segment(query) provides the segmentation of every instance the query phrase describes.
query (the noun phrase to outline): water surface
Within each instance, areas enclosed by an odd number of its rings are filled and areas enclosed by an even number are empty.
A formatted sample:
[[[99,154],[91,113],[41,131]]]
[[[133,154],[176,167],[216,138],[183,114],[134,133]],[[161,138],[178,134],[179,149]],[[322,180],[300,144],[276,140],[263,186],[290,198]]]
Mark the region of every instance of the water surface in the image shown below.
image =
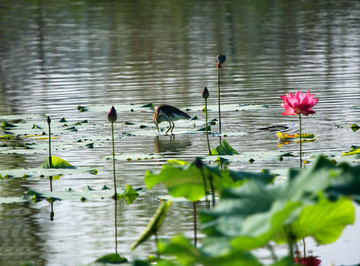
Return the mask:
[[[222,70],[222,104],[253,104],[268,105],[267,109],[225,112],[222,119],[223,133],[229,135],[226,139],[239,152],[269,152],[279,150],[275,133],[256,129],[279,124],[297,125],[297,117],[283,117],[280,96],[290,91],[310,89],[320,100],[314,109],[316,114],[303,119],[303,130],[316,134],[317,142],[304,144],[305,154],[312,152],[342,152],[359,143],[359,133],[350,131],[349,125],[359,123],[360,103],[360,1],[354,1],[143,1],[0,1],[0,117],[10,114],[43,114],[51,116],[54,122],[63,117],[71,121],[87,120],[95,125],[91,132],[68,133],[69,141],[86,136],[102,140],[92,149],[66,149],[57,151],[56,155],[76,165],[103,167],[97,176],[65,176],[54,183],[56,191],[68,188],[80,189],[88,185],[98,189],[112,183],[111,161],[103,159],[110,154],[110,141],[104,140],[106,113],[78,112],[77,105],[85,106],[135,104],[171,104],[183,109],[190,108],[189,115],[203,117],[202,112],[192,111],[204,103],[200,93],[205,85],[210,91],[209,103],[217,104],[217,81],[216,54],[227,54],[227,59]],[[112,200],[85,202],[63,201],[54,203],[55,219],[51,223],[49,202],[0,205],[0,215],[2,247],[0,264],[15,265],[27,261],[40,265],[76,265],[90,263],[102,255],[114,252],[114,205]],[[115,127],[118,132],[127,131],[124,121],[147,124],[146,134],[135,136],[117,135],[116,150],[120,153],[162,153],[164,159],[144,161],[117,161],[118,185],[129,184],[134,187],[144,187],[143,178],[146,169],[158,169],[167,159],[176,158],[190,161],[207,153],[205,138],[203,134],[186,134],[186,122],[179,128],[175,140],[165,136],[157,136],[150,111],[121,113]],[[131,253],[129,247],[146,225],[158,206],[157,196],[167,194],[162,187],[158,187],[127,207],[124,202],[118,204],[118,252],[129,258],[143,258],[155,251],[154,243],[150,240]],[[336,244],[320,247],[310,243],[308,249],[323,260],[324,265],[352,264],[360,262],[358,231],[350,225]],[[192,239],[192,204],[175,202],[161,232],[167,238],[181,232]],[[29,190],[46,191],[50,188],[47,179],[35,179],[24,180],[13,179],[0,181],[0,196],[19,196]],[[0,154],[0,168],[36,167],[44,160],[44,154],[30,155]],[[297,167],[297,159],[281,162],[273,160],[251,164],[233,163],[230,168],[257,171],[266,168],[271,169]],[[297,144],[288,144],[279,149],[285,152],[298,150]],[[215,147],[220,140],[216,137],[210,137],[211,146]],[[210,112],[210,119],[218,117],[216,112]]]

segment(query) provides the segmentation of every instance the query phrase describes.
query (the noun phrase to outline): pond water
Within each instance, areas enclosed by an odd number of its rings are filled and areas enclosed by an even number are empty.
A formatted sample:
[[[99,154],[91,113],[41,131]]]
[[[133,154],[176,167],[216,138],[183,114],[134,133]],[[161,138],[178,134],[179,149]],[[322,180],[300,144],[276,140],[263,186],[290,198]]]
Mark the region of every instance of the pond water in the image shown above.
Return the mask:
[[[106,157],[111,155],[110,127],[106,115],[112,105],[119,109],[116,130],[116,154],[125,156],[116,160],[117,181],[119,188],[128,184],[136,188],[145,188],[143,179],[146,169],[159,169],[166,160],[175,158],[189,161],[207,154],[205,134],[189,132],[194,122],[176,122],[175,139],[158,134],[152,122],[153,111],[149,109],[132,109],[130,104],[139,105],[168,103],[188,112],[191,117],[197,116],[203,120],[201,91],[206,85],[210,92],[209,104],[217,105],[217,83],[216,54],[226,54],[227,58],[222,69],[222,104],[264,105],[268,108],[224,111],[222,117],[222,131],[230,145],[246,157],[246,161],[231,162],[229,168],[252,171],[285,169],[298,166],[298,158],[258,160],[250,164],[247,159],[271,152],[298,152],[298,144],[294,143],[278,147],[276,133],[256,129],[281,124],[288,125],[297,131],[297,117],[281,116],[283,110],[279,96],[291,91],[311,91],[320,102],[313,108],[317,114],[303,118],[303,131],[314,133],[318,140],[303,145],[305,159],[318,152],[337,155],[350,149],[351,145],[359,145],[359,131],[353,132],[349,127],[354,123],[360,124],[360,1],[267,1],[164,1],[110,1],[12,1],[0,0],[0,122],[8,115],[23,115],[24,121],[31,124],[42,120],[36,115],[49,115],[56,124],[63,116],[70,122],[88,120],[90,125],[62,135],[54,143],[62,144],[53,153],[77,166],[95,167],[100,171],[97,175],[84,174],[66,175],[53,182],[54,191],[63,191],[69,188],[80,190],[87,186],[100,190],[105,185],[112,187],[112,163]],[[0,205],[1,265],[18,265],[25,262],[31,262],[37,265],[79,265],[91,263],[98,257],[115,251],[114,226],[114,201],[109,199],[90,201],[57,201],[53,203],[54,220],[50,221],[51,206],[47,201],[6,204]],[[117,205],[117,236],[119,254],[128,258],[143,258],[155,252],[154,241],[148,241],[131,253],[130,246],[146,226],[158,206],[157,196],[166,195],[165,188],[158,186],[152,190],[143,194],[130,206],[121,201]],[[339,241],[327,246],[317,246],[309,239],[307,248],[322,260],[324,265],[354,264],[360,262],[359,218],[355,225],[347,227]],[[193,238],[192,203],[174,202],[159,235],[168,239],[178,233]],[[49,190],[49,179],[34,177],[26,180],[18,179],[0,180],[0,196],[21,196],[29,190],[44,192]],[[36,154],[0,153],[0,169],[27,168],[39,166],[46,157],[46,152]],[[146,155],[154,153],[160,158],[126,161],[127,156]],[[73,145],[78,139],[95,144],[93,149]],[[219,137],[213,135],[209,140],[212,147],[219,145]],[[89,112],[78,112],[77,106],[88,106]],[[218,118],[214,108],[209,114],[209,119]],[[135,123],[134,127],[125,125],[125,121]],[[219,129],[217,124],[212,127],[215,132]],[[138,125],[147,125],[143,130]]]

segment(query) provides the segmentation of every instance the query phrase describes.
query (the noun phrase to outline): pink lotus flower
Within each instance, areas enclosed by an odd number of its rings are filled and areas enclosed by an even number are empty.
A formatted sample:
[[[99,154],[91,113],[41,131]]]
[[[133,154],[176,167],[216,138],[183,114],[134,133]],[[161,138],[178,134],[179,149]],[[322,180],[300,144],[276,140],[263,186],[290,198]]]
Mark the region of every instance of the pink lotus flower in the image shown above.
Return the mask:
[[[311,256],[303,258],[294,258],[294,263],[297,264],[304,265],[317,266],[321,264],[321,260],[317,259],[317,257]]]
[[[316,112],[310,109],[317,103],[319,99],[315,99],[313,98],[314,94],[310,94],[310,90],[305,94],[303,94],[299,91],[298,90],[294,96],[291,92],[286,94],[286,96],[280,96],[283,101],[285,102],[280,105],[286,110],[281,114],[284,115],[293,115],[302,114],[307,116],[309,114],[313,114]]]

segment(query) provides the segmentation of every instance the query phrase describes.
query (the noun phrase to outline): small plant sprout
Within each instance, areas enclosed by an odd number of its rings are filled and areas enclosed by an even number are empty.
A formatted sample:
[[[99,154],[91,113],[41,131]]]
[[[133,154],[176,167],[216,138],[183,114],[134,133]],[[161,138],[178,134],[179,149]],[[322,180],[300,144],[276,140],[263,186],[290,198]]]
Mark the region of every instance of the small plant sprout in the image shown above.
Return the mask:
[[[116,184],[115,165],[115,156],[114,137],[114,123],[117,119],[117,115],[116,110],[113,105],[108,114],[108,119],[111,123],[112,144],[112,154],[113,172],[114,191],[114,199],[117,200],[117,193]]]
[[[205,126],[206,132],[207,144],[209,152],[209,155],[211,155],[211,151],[209,142],[208,133],[208,117],[207,104],[207,100],[209,96],[209,92],[207,88],[208,87],[204,87],[204,88],[202,92],[202,97],[204,98],[205,104],[205,120],[206,122]]]
[[[226,56],[224,55],[217,55],[217,62],[218,62],[216,66],[217,68],[218,87],[218,106],[219,124],[219,131],[221,134],[221,119],[220,102],[220,96],[221,72],[222,65],[225,61],[226,60]]]

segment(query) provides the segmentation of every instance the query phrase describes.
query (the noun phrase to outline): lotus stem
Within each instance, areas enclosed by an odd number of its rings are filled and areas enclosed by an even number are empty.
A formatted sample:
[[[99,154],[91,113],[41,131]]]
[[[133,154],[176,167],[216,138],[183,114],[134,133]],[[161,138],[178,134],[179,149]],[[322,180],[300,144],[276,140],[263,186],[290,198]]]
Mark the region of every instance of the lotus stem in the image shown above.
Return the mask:
[[[114,193],[115,200],[117,200],[117,190],[116,183],[115,166],[115,153],[114,136],[114,126],[112,121],[111,123],[112,140],[112,156],[113,172],[113,177],[114,187],[114,191],[115,195]]]
[[[209,179],[210,185],[212,196],[212,206],[214,209],[215,205],[215,193],[213,183],[213,179],[212,175],[209,175]]]
[[[114,123],[117,119],[117,115],[116,110],[113,105],[108,114],[108,119],[111,123],[112,142],[112,154],[113,172],[114,191],[114,199],[117,200],[117,190],[116,185],[115,166],[115,154],[114,135]]]
[[[205,175],[203,169],[203,164],[200,158],[197,157],[195,160],[195,164],[198,169],[199,169],[202,176],[204,186],[204,190],[205,200],[207,207],[209,207],[209,202],[207,198],[207,187]]]
[[[49,115],[47,118],[47,119],[49,135],[49,168],[52,168],[53,166],[52,162],[51,147],[51,125],[50,127],[51,119]],[[51,176],[49,177],[50,183],[50,192],[52,192],[53,191],[52,184],[53,177]],[[50,216],[50,220],[52,221],[51,218]],[[51,217],[51,214],[50,215]]]
[[[51,125],[50,127],[51,120],[49,115],[47,118],[48,127],[49,135],[49,167],[51,168],[53,167],[52,163],[51,148]]]
[[[207,196],[207,189],[206,180],[203,170],[202,166],[201,169],[200,169],[203,180],[204,186],[205,200],[207,207],[208,205],[208,201],[209,203]]]
[[[207,99],[205,99],[205,118],[206,122],[205,126],[206,132],[207,144],[209,152],[209,155],[212,155],[209,142],[208,131],[208,116],[207,103]]]
[[[157,232],[158,231],[154,232],[154,235],[155,239],[154,237],[155,241],[154,239],[155,243],[155,246],[158,247],[158,237]],[[160,254],[158,250],[158,248],[156,254],[156,255],[158,259],[160,258]]]
[[[278,260],[278,259],[271,244],[270,243],[266,243],[268,244],[266,245],[270,252],[274,262],[277,262]]]
[[[293,237],[291,229],[291,226],[289,225],[285,227],[285,229],[288,241],[287,239],[287,241],[289,249],[289,255],[292,261],[294,260],[293,242]]]
[[[118,254],[118,248],[117,233],[117,200],[115,200],[115,220],[114,218],[115,222],[114,222],[115,224],[115,253]]]
[[[219,133],[221,133],[221,118],[220,101],[220,91],[221,75],[221,63],[220,65],[217,69],[218,86],[218,108],[219,124]]]
[[[302,257],[306,257],[306,246],[305,237],[303,237],[302,241],[303,239],[303,247],[304,245],[303,250],[304,256]]]
[[[300,169],[302,169],[302,137],[301,122],[301,114],[299,114],[299,131],[300,135],[299,133],[300,139]]]
[[[194,245],[196,248],[197,244],[197,213],[196,209],[197,201],[194,201],[193,204],[193,216],[194,232]]]

